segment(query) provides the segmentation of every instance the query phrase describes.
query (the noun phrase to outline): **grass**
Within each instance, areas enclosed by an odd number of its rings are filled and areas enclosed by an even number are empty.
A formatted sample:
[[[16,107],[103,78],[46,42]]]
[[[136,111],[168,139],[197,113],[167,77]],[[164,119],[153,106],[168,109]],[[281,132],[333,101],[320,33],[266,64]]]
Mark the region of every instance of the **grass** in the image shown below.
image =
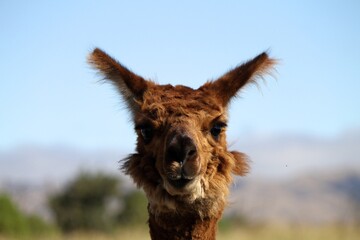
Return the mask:
[[[329,240],[356,240],[360,239],[360,228],[348,226],[318,226],[314,227],[296,226],[252,226],[248,227],[230,228],[218,232],[217,240],[297,240],[320,240],[324,239]],[[147,227],[131,227],[129,228],[120,228],[113,233],[108,234],[89,232],[79,232],[66,235],[59,234],[55,234],[48,236],[39,236],[32,239],[47,240],[113,240],[117,239],[144,240],[150,239]],[[20,238],[2,237],[0,235],[0,240],[16,240]]]
[[[251,227],[234,229],[227,231],[219,232],[218,237],[219,240],[233,240],[237,239],[244,240],[312,240],[356,240],[360,239],[360,229],[354,227],[346,226],[316,226],[318,227],[304,226],[258,226],[256,227]]]

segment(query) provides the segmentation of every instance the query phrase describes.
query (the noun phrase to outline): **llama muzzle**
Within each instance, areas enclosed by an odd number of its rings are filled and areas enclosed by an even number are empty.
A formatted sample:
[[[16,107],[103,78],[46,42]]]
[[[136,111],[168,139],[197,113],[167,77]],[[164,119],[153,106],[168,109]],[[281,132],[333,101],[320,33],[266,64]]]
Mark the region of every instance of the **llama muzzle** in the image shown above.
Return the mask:
[[[181,130],[175,130],[169,134],[166,143],[165,152],[164,167],[166,175],[167,181],[173,186],[177,188],[181,188],[189,183],[199,174],[200,170],[200,163],[197,148],[195,144],[193,139],[188,134]]]

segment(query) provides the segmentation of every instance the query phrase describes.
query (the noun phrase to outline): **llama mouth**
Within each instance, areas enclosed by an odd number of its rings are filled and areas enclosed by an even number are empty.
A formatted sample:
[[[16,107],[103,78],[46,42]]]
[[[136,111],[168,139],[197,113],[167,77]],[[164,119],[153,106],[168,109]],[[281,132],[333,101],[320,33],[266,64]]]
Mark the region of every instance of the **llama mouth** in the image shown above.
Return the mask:
[[[187,179],[182,177],[182,178],[175,180],[168,179],[168,182],[173,186],[176,188],[179,188],[177,189],[185,187],[186,185],[192,181],[192,179]]]

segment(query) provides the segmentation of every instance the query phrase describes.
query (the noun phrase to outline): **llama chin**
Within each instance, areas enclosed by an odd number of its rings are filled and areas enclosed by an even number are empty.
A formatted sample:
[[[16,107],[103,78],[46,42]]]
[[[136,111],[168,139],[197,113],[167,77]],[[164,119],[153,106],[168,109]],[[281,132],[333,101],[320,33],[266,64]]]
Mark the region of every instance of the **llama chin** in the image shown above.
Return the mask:
[[[182,196],[192,202],[199,198],[203,198],[204,196],[204,191],[202,183],[201,185],[201,181],[200,177],[196,177],[189,182],[184,186],[180,188],[176,187],[172,184],[167,181],[164,181],[164,189],[172,196]]]

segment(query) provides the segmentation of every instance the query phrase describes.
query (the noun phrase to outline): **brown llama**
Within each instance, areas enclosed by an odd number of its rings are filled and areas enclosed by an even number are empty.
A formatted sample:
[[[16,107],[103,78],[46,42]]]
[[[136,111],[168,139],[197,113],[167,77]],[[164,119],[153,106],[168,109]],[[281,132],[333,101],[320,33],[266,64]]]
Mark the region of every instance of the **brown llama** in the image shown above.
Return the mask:
[[[130,175],[139,188],[145,191],[148,201],[149,224],[151,239],[161,240],[182,239],[198,239],[209,240],[216,239],[217,223],[221,216],[225,207],[233,174],[243,176],[247,173],[249,168],[246,155],[236,151],[229,151],[227,147],[225,131],[227,124],[227,109],[230,101],[242,87],[249,83],[255,83],[256,79],[269,72],[276,62],[264,52],[253,59],[231,70],[215,81],[209,81],[199,88],[195,89],[180,85],[160,85],[135,74],[101,50],[96,48],[89,56],[89,63],[117,87],[132,115],[137,135],[138,135],[136,153],[129,155],[124,161],[122,168],[126,174]]]

